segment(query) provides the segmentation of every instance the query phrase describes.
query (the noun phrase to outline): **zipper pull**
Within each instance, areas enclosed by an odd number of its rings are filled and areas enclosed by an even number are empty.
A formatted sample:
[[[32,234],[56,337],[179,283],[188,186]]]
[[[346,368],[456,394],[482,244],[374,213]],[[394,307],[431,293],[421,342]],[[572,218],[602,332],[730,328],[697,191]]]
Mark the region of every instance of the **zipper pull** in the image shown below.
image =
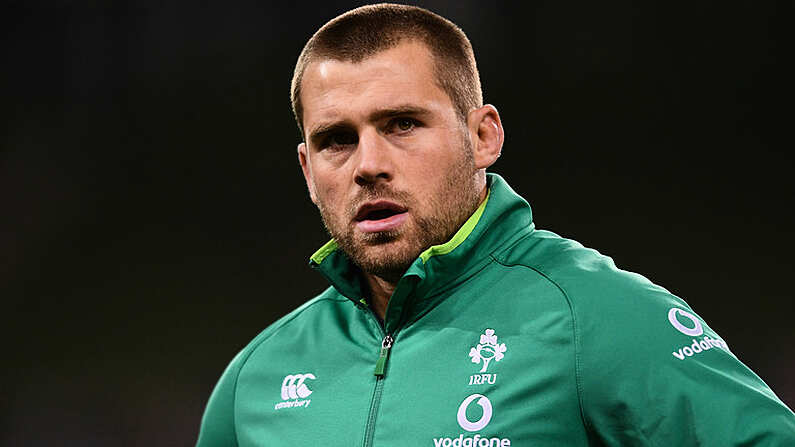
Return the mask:
[[[374,375],[379,376],[384,376],[385,369],[389,354],[389,351],[393,344],[394,340],[391,335],[387,334],[382,341],[382,345],[376,365]]]

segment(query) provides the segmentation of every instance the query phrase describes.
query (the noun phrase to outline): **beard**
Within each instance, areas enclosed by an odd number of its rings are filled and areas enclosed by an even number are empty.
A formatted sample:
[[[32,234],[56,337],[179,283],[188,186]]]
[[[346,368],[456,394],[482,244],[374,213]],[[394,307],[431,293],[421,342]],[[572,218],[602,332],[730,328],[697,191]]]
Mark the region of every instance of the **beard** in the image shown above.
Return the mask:
[[[442,174],[444,178],[435,191],[422,192],[426,200],[424,209],[418,206],[420,202],[408,192],[395,190],[389,183],[365,184],[344,213],[328,209],[319,201],[318,206],[324,224],[328,232],[348,258],[364,272],[396,282],[423,251],[432,246],[446,243],[472,214],[479,204],[480,192],[475,179],[476,170],[471,145],[468,139],[462,137],[462,145],[459,157],[450,171]],[[349,223],[363,202],[379,199],[391,200],[404,206],[410,210],[410,219],[402,226],[396,230],[369,233],[355,232],[355,226]]]

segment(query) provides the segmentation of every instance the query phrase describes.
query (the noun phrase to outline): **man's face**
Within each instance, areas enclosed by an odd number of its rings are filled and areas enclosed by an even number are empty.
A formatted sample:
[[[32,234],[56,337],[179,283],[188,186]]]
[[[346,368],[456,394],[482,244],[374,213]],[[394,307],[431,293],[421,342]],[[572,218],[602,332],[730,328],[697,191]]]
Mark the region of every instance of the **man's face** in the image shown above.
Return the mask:
[[[304,73],[301,96],[304,109],[303,122],[306,133],[306,144],[299,145],[299,157],[312,199],[319,209],[326,228],[342,249],[365,272],[395,279],[429,246],[446,242],[477,207],[483,191],[476,181],[476,171],[467,127],[457,116],[451,100],[435,81],[431,55],[424,45],[416,42],[406,42],[357,63],[329,60],[312,62]]]

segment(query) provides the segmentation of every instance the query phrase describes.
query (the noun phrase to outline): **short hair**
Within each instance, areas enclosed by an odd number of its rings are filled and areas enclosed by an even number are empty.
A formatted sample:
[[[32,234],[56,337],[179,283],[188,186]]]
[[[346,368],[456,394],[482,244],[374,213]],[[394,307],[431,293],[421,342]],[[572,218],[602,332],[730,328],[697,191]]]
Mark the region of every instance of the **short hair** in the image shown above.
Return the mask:
[[[452,22],[428,10],[413,6],[393,4],[376,4],[353,9],[327,22],[311,37],[303,49],[296,64],[291,86],[291,99],[293,112],[303,139],[303,109],[300,95],[303,76],[308,65],[313,61],[327,59],[357,63],[406,41],[414,40],[422,43],[429,49],[434,61],[434,72],[437,84],[450,98],[460,119],[465,123],[468,112],[483,105],[482,90],[473,50],[470,42],[464,32]]]

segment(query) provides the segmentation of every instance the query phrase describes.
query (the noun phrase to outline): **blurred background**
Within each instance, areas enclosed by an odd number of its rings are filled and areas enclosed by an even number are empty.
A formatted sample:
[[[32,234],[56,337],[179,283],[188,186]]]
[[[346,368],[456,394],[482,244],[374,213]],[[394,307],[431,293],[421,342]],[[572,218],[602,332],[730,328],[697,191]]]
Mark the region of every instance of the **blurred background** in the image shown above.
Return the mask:
[[[327,239],[305,190],[294,148],[300,139],[291,115],[288,91],[294,63],[304,43],[323,22],[360,3],[131,1],[6,1],[0,10],[0,66],[0,288],[3,346],[0,396],[0,445],[164,446],[193,444],[208,395],[228,362],[259,331],[327,286],[307,265],[308,256]],[[546,1],[528,2],[427,1],[417,3],[449,18],[465,29],[476,51],[486,100],[500,109],[507,135],[503,156],[493,168],[532,203],[537,226],[575,239],[614,258],[620,267],[641,273],[685,299],[790,406],[795,406],[793,304],[793,178],[792,2],[712,3]]]

